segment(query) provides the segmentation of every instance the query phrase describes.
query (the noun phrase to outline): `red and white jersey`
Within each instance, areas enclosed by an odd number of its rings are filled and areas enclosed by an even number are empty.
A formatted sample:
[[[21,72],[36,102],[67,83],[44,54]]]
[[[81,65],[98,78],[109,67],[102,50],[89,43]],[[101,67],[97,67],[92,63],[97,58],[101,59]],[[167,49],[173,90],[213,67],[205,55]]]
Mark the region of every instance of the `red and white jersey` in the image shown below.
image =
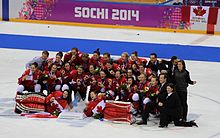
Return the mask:
[[[147,59],[145,58],[139,58],[144,65],[147,64]]]
[[[75,67],[76,65],[80,65],[80,61],[79,57],[74,58],[76,59],[71,59],[69,62],[72,67]]]
[[[149,97],[151,93],[152,94],[157,94],[155,93],[159,90],[159,86],[157,85],[152,85],[150,82],[148,86],[149,88],[149,89],[146,94],[146,97]]]
[[[51,67],[52,64],[56,64],[57,65],[57,69],[60,70],[61,69],[63,65],[63,61],[61,60],[60,62],[56,62],[56,58],[50,58],[48,59],[47,59],[46,63],[43,64],[43,71],[49,71]]]
[[[69,52],[65,54],[64,57],[64,62],[69,62],[70,61],[72,57],[72,54],[73,53]],[[78,51],[78,54],[77,52],[76,57],[77,59],[81,57],[82,56],[82,52]]]
[[[116,88],[116,85],[114,84],[112,79],[108,79],[107,80],[107,86],[106,84],[105,89],[106,91],[110,90],[114,92],[115,92]],[[109,81],[111,80],[111,84]]]
[[[52,92],[50,95],[49,94],[46,98],[47,111],[50,113],[52,113],[57,109],[62,110],[66,108],[67,108],[68,104],[68,103],[67,99],[64,99],[63,96],[63,92],[59,91],[54,91],[56,92]],[[49,100],[53,97],[55,98],[54,102],[52,102]]]
[[[150,68],[146,68],[145,67],[144,72],[140,72],[141,75],[142,73],[146,75],[148,77],[150,77],[152,73],[152,70]]]
[[[79,61],[79,65],[83,66],[85,72],[88,72],[89,70],[90,63],[90,59],[89,57],[87,61],[83,61],[80,57]]]
[[[34,73],[30,70],[32,69],[27,69],[22,75],[22,76],[18,78],[18,84],[23,85],[29,87],[29,86],[33,87],[35,85],[42,75],[42,73],[38,68]],[[21,80],[26,76],[27,76],[25,80]]]
[[[97,92],[105,92],[107,87],[108,87],[108,79],[106,78],[102,79],[101,78],[97,79],[97,83],[98,87],[97,88]],[[101,87],[101,85],[104,85],[104,87]]]
[[[129,64],[134,65],[132,64],[140,65],[141,64],[146,65],[147,61],[145,58],[137,58],[137,60],[133,61],[135,60],[129,60]]]
[[[101,56],[99,59],[95,60],[94,57],[91,57],[90,60],[90,64],[91,64],[97,67],[100,67],[100,64],[104,64],[102,63],[104,62]]]
[[[81,92],[85,92],[87,88],[87,87],[86,83],[84,79],[85,75],[84,73],[80,74],[76,73],[73,77],[72,81],[71,82],[73,86],[73,88],[79,90]]]
[[[50,85],[57,84],[61,84],[62,83],[61,72],[59,71],[54,72],[50,71],[45,71],[44,74],[49,76],[48,83]]]
[[[80,74],[76,73],[75,75],[75,71],[72,75],[72,81],[76,81],[75,82],[79,79],[82,83],[84,80],[84,78],[86,74],[84,73]]]
[[[141,90],[146,91],[149,87],[149,82],[147,81],[145,82],[139,82],[138,85],[138,90],[141,91]]]
[[[126,83],[127,81],[128,80],[124,77],[119,77],[121,78],[116,79],[118,78],[114,78],[113,81],[113,82],[116,86],[117,88],[119,86],[120,88],[121,85]]]
[[[120,67],[118,64],[114,63],[113,62],[112,67],[113,68],[109,69],[105,66],[103,66],[102,70],[106,71],[113,70],[114,72],[122,69]]]
[[[68,70],[67,70],[64,68],[62,68],[60,72],[61,72],[62,83],[65,84],[67,84],[72,81],[72,76],[71,71],[72,73],[72,69]]]
[[[121,69],[123,69],[128,70],[126,69],[131,68],[131,63],[130,65],[129,60],[123,61],[121,58],[117,60],[117,62]]]
[[[86,79],[84,79],[85,83],[88,87],[90,85],[94,85],[97,83],[94,84],[95,81],[96,83],[99,77],[98,75],[90,73],[86,73],[85,77],[84,78],[86,77]]]

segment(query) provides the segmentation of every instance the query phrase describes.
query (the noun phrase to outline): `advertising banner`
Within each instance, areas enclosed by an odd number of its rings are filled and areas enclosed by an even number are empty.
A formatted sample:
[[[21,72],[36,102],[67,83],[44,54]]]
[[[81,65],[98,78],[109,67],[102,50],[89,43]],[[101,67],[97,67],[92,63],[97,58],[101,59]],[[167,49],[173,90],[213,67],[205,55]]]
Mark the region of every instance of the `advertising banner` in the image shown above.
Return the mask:
[[[96,2],[79,2],[72,0],[55,0],[45,1],[41,0],[37,1],[33,1],[27,0],[23,5],[21,9],[18,14],[18,18],[32,20],[45,20],[50,21],[71,22],[97,24],[119,25],[128,26],[152,27],[159,28],[174,28],[174,29],[182,27],[183,25],[181,21],[181,7],[165,6],[142,5],[132,4],[120,4],[116,3]]]

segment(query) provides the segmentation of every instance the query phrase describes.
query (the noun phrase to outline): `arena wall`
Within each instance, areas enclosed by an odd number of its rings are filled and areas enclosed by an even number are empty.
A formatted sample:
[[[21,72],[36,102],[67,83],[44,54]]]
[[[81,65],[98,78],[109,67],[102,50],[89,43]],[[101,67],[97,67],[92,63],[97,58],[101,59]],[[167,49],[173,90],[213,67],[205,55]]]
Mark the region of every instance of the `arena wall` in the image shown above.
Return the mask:
[[[0,0],[0,20],[2,20],[2,1]]]
[[[161,31],[178,32],[201,33],[205,34],[207,29],[207,24],[195,23],[190,24],[188,23],[181,22],[182,15],[181,12],[181,6],[163,5],[132,4],[126,3],[116,3],[94,2],[83,2],[68,0],[52,0],[48,2],[34,3],[29,2],[26,0],[17,0],[15,1],[10,1],[9,12],[11,21],[22,22],[46,23],[67,25],[84,26],[102,27],[119,28],[125,28],[149,30]],[[220,14],[218,14],[218,22],[215,26],[215,33],[220,35]]]

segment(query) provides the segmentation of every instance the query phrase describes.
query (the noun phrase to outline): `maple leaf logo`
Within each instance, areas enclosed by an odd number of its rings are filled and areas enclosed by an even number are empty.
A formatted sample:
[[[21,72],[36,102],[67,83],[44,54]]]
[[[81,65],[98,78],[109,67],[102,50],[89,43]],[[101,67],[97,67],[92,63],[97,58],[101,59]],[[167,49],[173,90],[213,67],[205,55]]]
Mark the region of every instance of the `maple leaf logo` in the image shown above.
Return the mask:
[[[193,11],[196,15],[197,16],[203,16],[206,12],[206,10],[201,7],[196,7],[198,8],[194,8]]]
[[[102,106],[97,106],[97,112],[102,113]]]

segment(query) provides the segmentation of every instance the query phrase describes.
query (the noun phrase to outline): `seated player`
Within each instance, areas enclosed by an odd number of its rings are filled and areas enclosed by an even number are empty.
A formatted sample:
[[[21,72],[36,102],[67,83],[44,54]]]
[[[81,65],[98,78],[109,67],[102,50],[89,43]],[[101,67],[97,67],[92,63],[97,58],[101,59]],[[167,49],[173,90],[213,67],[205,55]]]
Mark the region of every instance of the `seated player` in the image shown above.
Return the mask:
[[[147,122],[148,118],[149,118],[149,114],[152,113],[156,114],[157,112],[157,101],[156,103],[157,96],[158,92],[159,94],[158,87],[158,81],[156,76],[154,76],[151,78],[151,82],[149,84],[147,89],[145,93],[145,97],[143,101],[142,116],[142,120],[136,124],[140,125],[144,125],[145,124],[146,126]]]
[[[156,96],[159,92],[158,91],[158,80],[156,76],[153,76],[151,79],[151,80],[149,84],[146,92],[146,96],[144,100],[143,99],[143,104],[147,104],[147,103],[152,101],[156,102]]]
[[[49,92],[52,92],[56,90],[57,91],[59,91],[61,87],[61,72],[57,70],[57,66],[56,64],[52,64],[50,71],[46,71],[45,70],[44,75],[48,75],[49,79],[48,77],[48,88]]]
[[[105,61],[105,65],[102,69],[105,71],[107,79],[108,78],[114,78],[115,76],[115,72],[121,69],[120,68],[116,63],[112,63],[114,62],[110,60],[109,61]]]
[[[101,115],[103,107],[100,105],[101,108],[98,108],[101,110],[95,110],[97,111],[93,110],[98,107],[96,106],[103,100],[102,97],[97,96],[97,93],[94,91],[93,90],[90,94],[91,101],[89,101],[89,102],[86,106],[84,110],[84,114],[88,117],[90,117],[94,115],[94,113],[100,113]]]
[[[85,75],[84,70],[85,69],[81,66],[80,65],[77,69],[77,72],[74,72],[74,74],[72,74],[72,87],[75,95],[77,93],[77,91],[80,95],[83,101],[84,99],[85,101],[86,95],[87,87],[84,80]]]
[[[64,90],[64,92],[58,91],[53,92],[48,96],[46,98],[46,111],[54,115],[58,116],[59,114],[60,112],[61,114],[62,110],[67,109],[70,102],[68,95],[69,91],[70,90]]]
[[[35,63],[32,63],[30,69],[28,69],[24,72],[20,78],[18,78],[18,82],[19,86],[17,88],[17,92],[21,92],[22,93],[23,91],[36,92],[40,92],[40,90],[41,86],[38,84],[37,83],[42,74],[42,73],[38,68],[37,69],[38,65],[35,61]]]

